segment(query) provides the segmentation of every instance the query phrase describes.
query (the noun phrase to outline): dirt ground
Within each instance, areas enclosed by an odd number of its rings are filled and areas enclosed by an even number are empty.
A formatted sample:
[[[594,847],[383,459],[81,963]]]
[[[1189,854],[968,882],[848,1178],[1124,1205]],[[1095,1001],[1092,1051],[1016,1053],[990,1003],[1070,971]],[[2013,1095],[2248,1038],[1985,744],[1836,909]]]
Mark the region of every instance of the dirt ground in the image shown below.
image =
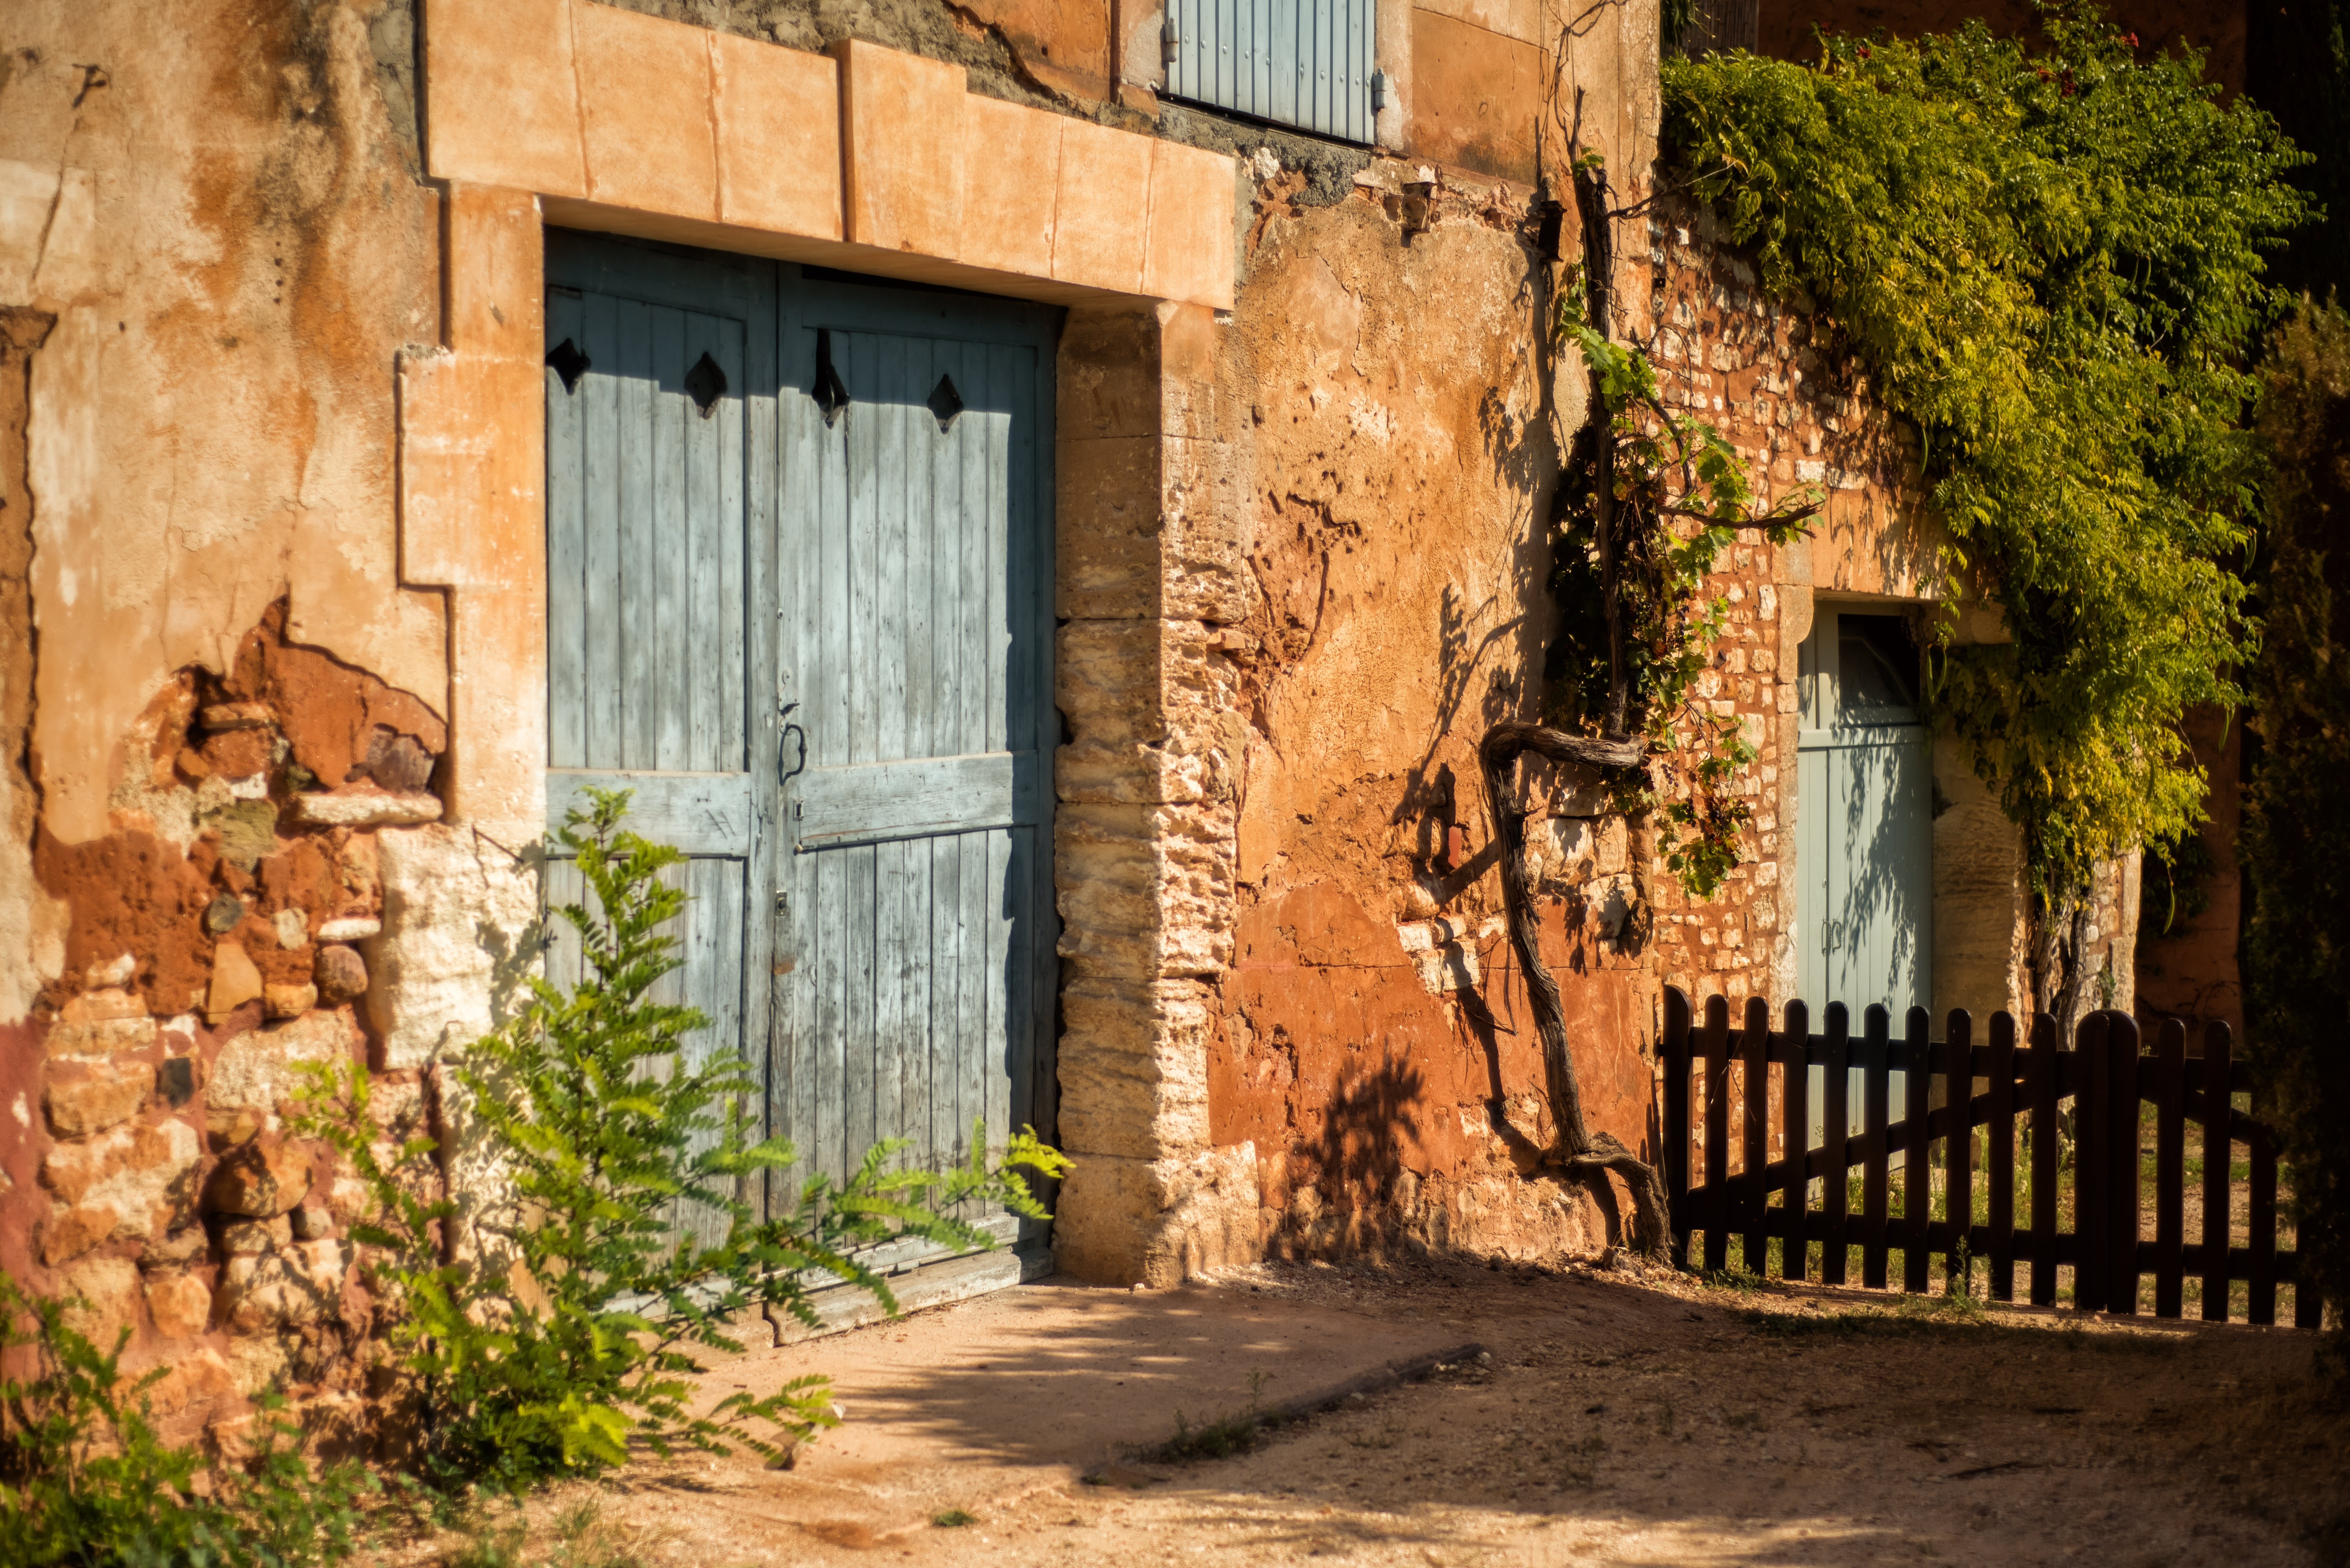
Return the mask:
[[[501,1519],[385,1555],[385,1564],[697,1564],[1277,1562],[1309,1558],[1370,1564],[1828,1564],[1945,1563],[2263,1565],[2350,1563],[2350,1407],[2314,1396],[2315,1334],[2290,1330],[2089,1318],[2061,1311],[1956,1312],[1856,1291],[1710,1288],[1680,1275],[1435,1264],[1265,1265],[1180,1291],[1130,1294],[1049,1281],[823,1341],[750,1355],[713,1371],[712,1387],[763,1386],[816,1367],[832,1374],[848,1420],[782,1472],[743,1459],[639,1466],[600,1486],[563,1488],[531,1505],[525,1536]],[[1435,1357],[1440,1368],[1270,1428],[1229,1458],[1175,1459],[1149,1451],[1182,1429],[1315,1396],[1361,1375]]]

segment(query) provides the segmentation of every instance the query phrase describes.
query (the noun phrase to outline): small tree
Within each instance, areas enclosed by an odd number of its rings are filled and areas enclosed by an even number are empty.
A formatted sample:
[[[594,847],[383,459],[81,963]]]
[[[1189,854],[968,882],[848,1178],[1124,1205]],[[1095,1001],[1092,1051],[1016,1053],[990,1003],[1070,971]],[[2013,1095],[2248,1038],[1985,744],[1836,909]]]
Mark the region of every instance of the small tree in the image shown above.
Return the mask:
[[[628,794],[591,792],[592,809],[571,813],[554,850],[573,857],[597,903],[554,911],[578,933],[587,975],[570,993],[539,979],[519,1016],[468,1050],[453,1075],[504,1185],[484,1201],[459,1246],[457,1206],[421,1179],[434,1143],[421,1137],[384,1159],[372,1145],[365,1072],[321,1073],[302,1126],[341,1149],[373,1194],[380,1214],[353,1236],[380,1251],[369,1272],[420,1406],[422,1480],[440,1490],[484,1481],[514,1491],[556,1474],[590,1472],[626,1461],[633,1445],[663,1456],[681,1447],[722,1453],[733,1442],[768,1455],[834,1422],[827,1379],[806,1376],[764,1397],[740,1391],[698,1411],[693,1399],[699,1350],[739,1351],[729,1324],[763,1309],[780,1309],[816,1327],[812,1285],[844,1281],[897,1310],[888,1285],[857,1253],[896,1235],[984,1249],[993,1238],[953,1211],[979,1202],[1048,1219],[1020,1171],[1058,1178],[1067,1161],[1024,1129],[990,1169],[983,1127],[975,1127],[968,1163],[945,1171],[895,1168],[904,1140],[877,1143],[845,1184],[812,1177],[787,1214],[763,1218],[748,1194],[798,1160],[787,1140],[758,1137],[749,1114],[761,1088],[738,1050],[690,1064],[679,1042],[707,1021],[696,1009],[651,1001],[654,984],[681,966],[675,938],[661,933],[686,902],[660,875],[685,857],[621,828]],[[691,1210],[712,1241],[674,1226]]]

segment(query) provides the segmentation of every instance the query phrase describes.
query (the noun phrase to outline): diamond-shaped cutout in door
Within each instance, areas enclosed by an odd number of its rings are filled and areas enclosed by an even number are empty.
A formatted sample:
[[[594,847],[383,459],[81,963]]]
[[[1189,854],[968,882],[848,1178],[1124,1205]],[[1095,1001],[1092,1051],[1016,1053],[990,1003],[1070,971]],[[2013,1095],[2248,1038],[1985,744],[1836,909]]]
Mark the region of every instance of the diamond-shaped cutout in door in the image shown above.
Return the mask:
[[[575,392],[579,379],[593,364],[589,357],[580,350],[573,339],[567,337],[546,355],[546,364],[556,370],[567,394]]]
[[[851,400],[847,390],[832,361],[830,334],[827,329],[819,329],[816,334],[817,358],[815,386],[813,395],[827,429],[834,425],[840,413]]]
[[[936,418],[941,433],[948,431],[954,420],[964,410],[965,405],[949,375],[942,374],[938,383],[930,395],[926,404]]]
[[[717,401],[727,391],[727,380],[722,369],[705,350],[687,373],[683,388],[694,400],[703,419],[712,417]]]

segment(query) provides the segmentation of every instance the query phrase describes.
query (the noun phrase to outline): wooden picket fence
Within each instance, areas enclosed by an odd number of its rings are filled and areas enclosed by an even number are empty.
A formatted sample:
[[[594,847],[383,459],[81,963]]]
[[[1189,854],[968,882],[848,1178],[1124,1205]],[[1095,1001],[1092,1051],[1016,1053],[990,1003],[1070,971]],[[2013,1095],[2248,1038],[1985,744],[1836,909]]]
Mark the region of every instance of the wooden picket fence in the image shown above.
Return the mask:
[[[1777,1030],[1762,1000],[1749,1001],[1736,1027],[1726,998],[1711,997],[1699,1023],[1685,993],[1668,987],[1665,1008],[1662,1169],[1670,1195],[1677,1261],[1689,1263],[1693,1236],[1702,1233],[1704,1269],[1725,1268],[1731,1237],[1741,1236],[1746,1268],[1762,1275],[1776,1240],[1780,1278],[1809,1278],[1815,1242],[1821,1282],[1845,1283],[1850,1249],[1861,1251],[1863,1285],[1884,1289],[1897,1251],[1906,1292],[1926,1293],[1935,1254],[1945,1257],[1947,1281],[1970,1280],[1984,1262],[1992,1300],[2013,1301],[2019,1265],[2028,1269],[2031,1303],[2055,1303],[2061,1267],[2071,1269],[2074,1306],[2126,1314],[2139,1311],[2142,1279],[2152,1276],[2154,1315],[2182,1317],[2186,1281],[2199,1281],[2201,1318],[2225,1321],[2233,1282],[2247,1284],[2250,1322],[2275,1323],[2279,1287],[2294,1282],[2298,1254],[2279,1248],[2277,1147],[2271,1129],[2232,1104],[2250,1081],[2223,1023],[2206,1027],[2201,1056],[2189,1055],[2183,1025],[2167,1022],[2146,1054],[2136,1020],[2117,1011],[2091,1013],[2064,1050],[2053,1018],[2037,1017],[2025,1039],[2008,1012],[1994,1013],[1979,1042],[1969,1012],[1954,1010],[1937,1041],[1926,1009],[1909,1009],[1902,1038],[1891,1038],[1887,1009],[1871,1005],[1855,1039],[1844,1004],[1830,1003],[1818,1033],[1803,1002],[1788,1002]],[[2233,1151],[2250,1146],[2247,1244],[2230,1244]],[[2201,1151],[2200,1241],[2185,1241],[2190,1127]],[[2142,1104],[2154,1106],[2151,1235],[2143,1210]],[[2315,1293],[2293,1291],[2295,1325],[2318,1326]],[[1820,1147],[1814,1146],[1811,1068],[1821,1068]],[[1858,1212],[1852,1211],[1848,1171],[1862,1171]],[[1980,1158],[1988,1190],[1978,1214],[1974,1174]],[[1850,1105],[1854,1071],[1860,1075],[1860,1116]],[[1898,1072],[1904,1104],[1889,1104]],[[1898,1177],[1902,1212],[1889,1212]],[[2027,1213],[2017,1213],[2020,1173]]]

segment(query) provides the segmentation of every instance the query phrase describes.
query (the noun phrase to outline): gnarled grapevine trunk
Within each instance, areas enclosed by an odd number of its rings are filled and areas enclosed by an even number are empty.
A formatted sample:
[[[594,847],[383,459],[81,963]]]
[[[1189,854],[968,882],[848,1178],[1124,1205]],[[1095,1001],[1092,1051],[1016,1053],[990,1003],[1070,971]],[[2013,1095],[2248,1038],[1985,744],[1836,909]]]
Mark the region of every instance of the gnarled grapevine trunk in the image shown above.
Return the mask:
[[[1506,723],[1489,729],[1480,747],[1480,762],[1499,856],[1509,934],[1523,971],[1543,1046],[1547,1097],[1558,1132],[1558,1144],[1547,1156],[1548,1162],[1568,1174],[1600,1182],[1610,1169],[1624,1179],[1634,1201],[1632,1248],[1657,1259],[1669,1255],[1669,1200],[1659,1173],[1610,1134],[1590,1132],[1584,1113],[1558,987],[1539,952],[1537,922],[1524,871],[1525,813],[1514,807],[1509,784],[1516,762],[1529,752],[1551,760],[1612,771],[1638,768],[1648,751],[1642,741],[1593,739],[1539,725]]]

